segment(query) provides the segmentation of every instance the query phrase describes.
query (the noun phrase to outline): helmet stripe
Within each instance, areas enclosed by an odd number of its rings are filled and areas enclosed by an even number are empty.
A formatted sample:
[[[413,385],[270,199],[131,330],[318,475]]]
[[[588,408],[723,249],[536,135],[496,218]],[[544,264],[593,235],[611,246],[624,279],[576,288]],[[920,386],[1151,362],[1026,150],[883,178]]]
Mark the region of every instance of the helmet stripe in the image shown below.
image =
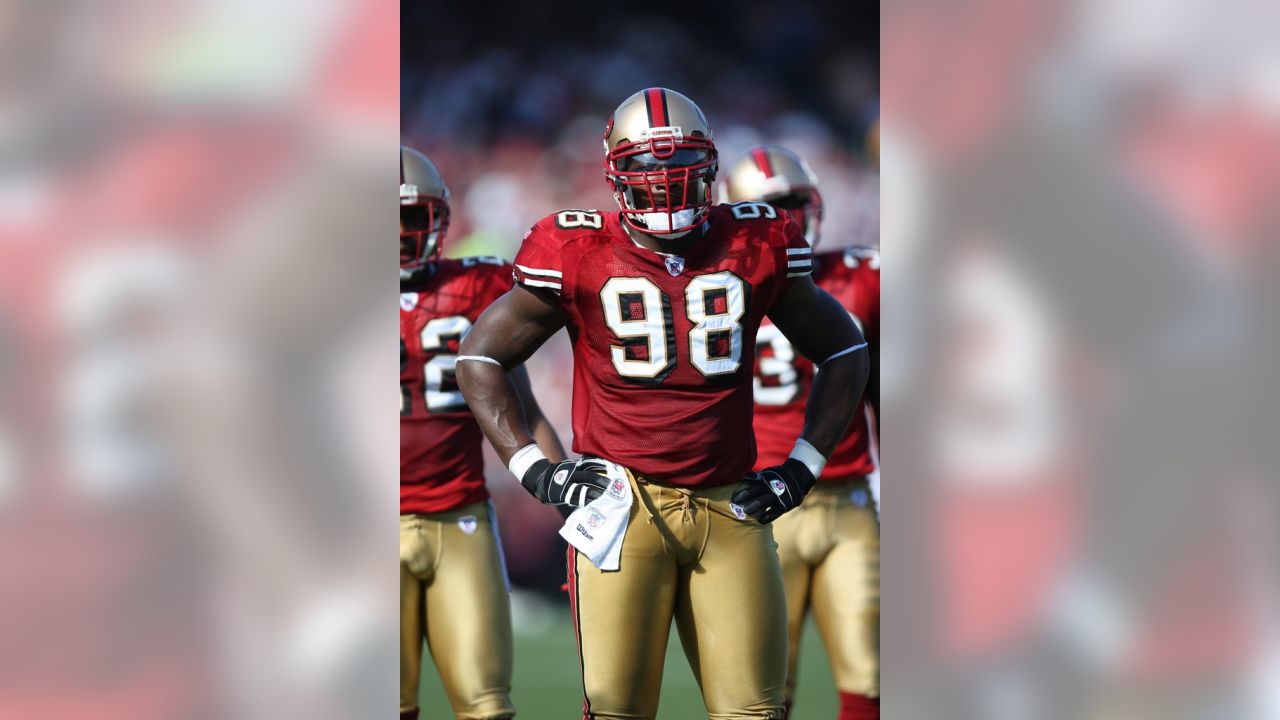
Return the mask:
[[[651,88],[644,92],[650,127],[667,127],[670,123],[666,97],[664,91],[660,88]]]
[[[758,168],[766,178],[774,177],[775,173],[766,149],[758,147],[752,151],[752,156]]]

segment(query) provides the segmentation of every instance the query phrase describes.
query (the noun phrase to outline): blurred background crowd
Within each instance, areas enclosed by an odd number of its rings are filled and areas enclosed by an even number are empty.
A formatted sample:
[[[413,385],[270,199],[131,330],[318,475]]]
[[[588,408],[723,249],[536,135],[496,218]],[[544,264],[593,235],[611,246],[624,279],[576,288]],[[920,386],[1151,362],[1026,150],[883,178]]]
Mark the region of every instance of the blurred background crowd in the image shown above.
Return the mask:
[[[610,112],[631,94],[651,85],[671,88],[695,100],[709,119],[720,156],[721,176],[754,144],[780,143],[805,156],[817,175],[827,204],[822,244],[825,248],[879,243],[878,144],[876,122],[879,111],[878,7],[870,3],[847,3],[827,8],[753,0],[735,5],[731,13],[713,4],[695,4],[670,12],[640,8],[624,21],[599,13],[583,13],[577,3],[558,1],[504,6],[500,22],[493,22],[492,9],[478,4],[404,5],[401,16],[402,68],[401,133],[405,143],[421,150],[439,164],[452,192],[453,219],[444,251],[447,256],[494,255],[512,260],[526,229],[549,213],[564,208],[617,208],[603,177],[602,135]],[[515,585],[564,604],[564,549],[555,512],[528,502],[516,483],[490,453],[489,477],[504,529],[508,565]],[[534,390],[567,445],[570,438],[571,353],[563,331],[528,363]]]

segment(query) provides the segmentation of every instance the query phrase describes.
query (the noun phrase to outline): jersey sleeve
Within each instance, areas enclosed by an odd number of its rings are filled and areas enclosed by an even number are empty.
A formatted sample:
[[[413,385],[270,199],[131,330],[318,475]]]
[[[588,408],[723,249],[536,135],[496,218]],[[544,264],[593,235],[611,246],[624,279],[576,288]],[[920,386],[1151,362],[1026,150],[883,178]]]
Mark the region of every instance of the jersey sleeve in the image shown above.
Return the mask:
[[[564,274],[562,265],[563,257],[559,241],[547,226],[547,219],[535,225],[526,233],[514,262],[512,276],[515,283],[531,288],[549,290],[558,295],[562,292]]]
[[[814,269],[813,256],[813,250],[805,239],[798,223],[789,220],[785,224],[784,261],[785,277],[788,281],[798,278],[812,275]]]

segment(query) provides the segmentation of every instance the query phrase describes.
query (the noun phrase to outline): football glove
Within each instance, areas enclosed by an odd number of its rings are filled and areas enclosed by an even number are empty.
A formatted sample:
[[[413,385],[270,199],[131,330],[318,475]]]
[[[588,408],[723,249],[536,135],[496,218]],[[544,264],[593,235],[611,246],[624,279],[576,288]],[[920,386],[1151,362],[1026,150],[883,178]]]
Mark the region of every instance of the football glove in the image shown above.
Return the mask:
[[[542,503],[556,506],[583,507],[603,494],[609,483],[605,475],[605,463],[590,457],[556,463],[543,459],[536,461],[525,473],[521,480],[522,486]]]
[[[731,502],[739,508],[745,516],[754,517],[763,524],[771,523],[783,514],[799,506],[805,496],[817,481],[805,464],[790,457],[781,465],[770,467],[745,478],[746,484],[733,494]]]

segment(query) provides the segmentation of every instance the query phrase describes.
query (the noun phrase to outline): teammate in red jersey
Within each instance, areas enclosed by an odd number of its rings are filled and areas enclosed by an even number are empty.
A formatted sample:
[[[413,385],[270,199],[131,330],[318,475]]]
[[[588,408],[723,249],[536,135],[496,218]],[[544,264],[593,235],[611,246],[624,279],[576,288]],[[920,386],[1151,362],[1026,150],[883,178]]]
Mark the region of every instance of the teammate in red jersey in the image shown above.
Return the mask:
[[[522,485],[543,502],[578,507],[562,532],[570,541],[569,580],[584,681],[584,718],[652,718],[656,715],[666,641],[674,618],[711,718],[781,718],[784,713],[786,619],[783,583],[770,523],[801,503],[852,419],[866,381],[868,361],[863,336],[842,307],[810,281],[811,251],[798,225],[763,202],[713,206],[710,196],[718,159],[707,120],[691,100],[671,90],[652,88],[636,93],[615,110],[605,131],[606,175],[622,211],[567,210],[552,214],[529,230],[515,261],[516,287],[485,312],[463,344],[457,379],[484,432]],[[756,330],[768,315],[804,355],[824,367],[813,383],[807,422],[788,458],[756,475],[752,427],[751,372]],[[574,350],[574,450],[594,460],[554,463],[539,454],[503,370],[519,364],[561,327],[568,327]]]
[[[435,165],[420,152],[401,146],[401,287],[400,298],[401,466],[400,539],[401,573],[401,718],[417,718],[423,641],[428,643],[454,712],[461,718],[513,718],[514,711],[509,698],[512,670],[512,642],[509,600],[495,521],[484,482],[480,432],[453,378],[458,346],[485,307],[511,288],[511,265],[497,258],[440,259],[439,254],[449,220],[448,191]],[[549,455],[564,457],[559,440],[535,402],[523,367],[514,367],[510,375],[534,437]]]
[[[778,521],[775,531],[787,594],[789,637],[787,696],[789,707],[794,695],[799,645],[806,615],[812,609],[833,670],[840,697],[840,720],[879,719],[879,527],[868,481],[878,474],[873,409],[878,368],[875,361],[879,335],[879,250],[857,247],[813,254],[813,281],[843,305],[864,333],[871,347],[872,369],[868,393],[847,432],[829,458],[822,477],[801,508]],[[758,447],[757,470],[782,462],[790,448],[779,439],[798,433],[804,425],[809,389],[815,380],[815,366],[799,354],[779,328],[766,320],[757,334],[755,374],[755,431]],[[763,201],[798,220],[810,245],[817,244],[824,205],[813,174],[801,158],[780,146],[763,146],[752,149],[729,172],[723,195],[729,201]]]

